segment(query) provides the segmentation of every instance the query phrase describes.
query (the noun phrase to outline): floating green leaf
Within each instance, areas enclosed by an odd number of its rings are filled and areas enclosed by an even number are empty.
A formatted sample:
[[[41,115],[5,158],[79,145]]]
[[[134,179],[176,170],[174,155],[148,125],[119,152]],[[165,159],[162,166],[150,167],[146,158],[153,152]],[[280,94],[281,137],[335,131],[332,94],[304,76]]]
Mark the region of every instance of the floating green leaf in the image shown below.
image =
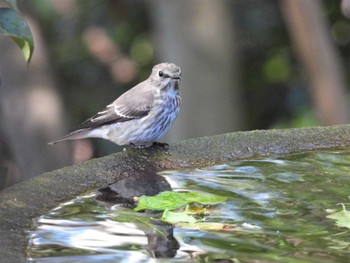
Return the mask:
[[[193,192],[181,192],[165,191],[155,196],[141,196],[138,202],[138,206],[134,210],[137,211],[146,209],[153,210],[174,210],[182,206],[192,203],[199,203],[207,205],[211,205],[223,202],[227,199],[225,197],[212,194]]]
[[[133,210],[137,211],[145,209],[154,210],[163,210],[167,209],[172,210],[176,209],[182,206],[187,204],[183,198],[179,198],[179,196],[170,191],[165,191],[155,196],[143,196],[139,199],[137,207]]]
[[[176,223],[183,222],[191,224],[195,224],[197,221],[193,216],[188,214],[186,211],[180,212],[173,212],[167,209],[168,210],[165,210],[162,216],[162,220],[173,224]]]
[[[25,21],[14,9],[6,8],[0,8],[0,34],[8,36],[20,47],[27,63],[29,63],[33,53],[34,47],[33,42],[33,38],[29,27]],[[9,5],[16,8],[16,1],[8,1]]]
[[[334,212],[326,217],[332,219],[336,221],[336,225],[339,227],[345,227],[350,229],[350,211],[346,210],[345,205],[341,203],[343,210],[338,212]]]

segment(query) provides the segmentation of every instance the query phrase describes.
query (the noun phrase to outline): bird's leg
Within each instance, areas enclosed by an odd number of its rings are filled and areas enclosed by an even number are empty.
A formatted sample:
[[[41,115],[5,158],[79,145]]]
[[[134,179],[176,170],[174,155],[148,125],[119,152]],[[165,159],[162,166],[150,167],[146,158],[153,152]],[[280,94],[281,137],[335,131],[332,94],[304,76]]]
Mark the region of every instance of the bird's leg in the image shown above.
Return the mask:
[[[152,147],[158,148],[169,149],[169,145],[168,143],[154,142],[153,141]]]

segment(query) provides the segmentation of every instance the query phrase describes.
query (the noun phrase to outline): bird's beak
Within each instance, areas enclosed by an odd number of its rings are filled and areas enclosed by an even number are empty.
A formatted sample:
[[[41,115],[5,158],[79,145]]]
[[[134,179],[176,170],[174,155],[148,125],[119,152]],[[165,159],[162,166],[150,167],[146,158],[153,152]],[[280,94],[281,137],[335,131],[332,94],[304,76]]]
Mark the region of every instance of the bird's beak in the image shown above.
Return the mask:
[[[180,80],[182,77],[180,73],[179,75],[175,75],[170,78],[175,79]]]

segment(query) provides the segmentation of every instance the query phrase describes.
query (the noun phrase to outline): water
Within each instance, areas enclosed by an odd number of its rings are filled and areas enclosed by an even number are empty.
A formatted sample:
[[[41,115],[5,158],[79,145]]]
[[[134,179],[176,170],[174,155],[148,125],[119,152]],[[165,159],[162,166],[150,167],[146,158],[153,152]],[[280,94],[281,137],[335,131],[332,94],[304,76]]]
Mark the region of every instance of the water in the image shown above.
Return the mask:
[[[207,192],[228,197],[227,202],[209,208],[204,217],[206,223],[219,223],[224,228],[213,230],[205,230],[178,224],[174,226],[154,220],[155,214],[134,212],[128,208],[102,203],[95,200],[95,193],[90,193],[63,204],[37,220],[35,229],[31,231],[27,254],[30,262],[350,262],[350,233],[348,229],[336,227],[334,220],[326,218],[330,211],[342,210],[338,203],[344,203],[350,209],[349,199],[350,171],[350,152],[315,152],[292,155],[282,159],[272,159],[236,161],[225,164],[191,170],[167,171],[159,173],[167,178],[175,190],[188,189],[192,191]]]

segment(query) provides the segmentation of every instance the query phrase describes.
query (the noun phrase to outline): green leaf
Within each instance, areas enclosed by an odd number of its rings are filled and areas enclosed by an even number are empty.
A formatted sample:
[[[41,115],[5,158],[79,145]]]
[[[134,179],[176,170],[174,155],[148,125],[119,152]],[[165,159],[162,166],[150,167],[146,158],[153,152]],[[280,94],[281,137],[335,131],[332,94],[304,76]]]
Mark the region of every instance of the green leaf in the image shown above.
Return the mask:
[[[177,192],[165,191],[155,196],[143,196],[139,199],[137,207],[133,210],[137,211],[146,209],[153,210],[163,210],[167,209],[172,210],[176,209],[182,206],[187,204],[185,200],[181,197],[180,199],[179,195],[175,194],[173,194]]]
[[[186,193],[177,193],[183,195],[188,204],[191,203],[200,203],[206,205],[212,205],[226,201],[227,198],[223,196],[219,196],[217,195],[204,193],[194,192],[188,192]]]
[[[8,36],[20,47],[27,63],[29,63],[33,53],[34,48],[33,39],[31,32],[28,25],[25,21],[15,10],[8,8],[0,8],[0,34]],[[12,7],[11,3],[16,5],[16,1],[8,1]]]
[[[343,210],[338,212],[332,213],[326,217],[332,219],[336,221],[336,225],[339,227],[345,227],[350,229],[350,211],[346,210],[345,205],[341,203]]]
[[[167,210],[164,211],[162,218],[162,220],[173,224],[176,223],[183,222],[191,224],[195,224],[197,221],[193,216],[189,215],[188,215],[186,211],[182,212],[173,212],[167,209]]]
[[[186,193],[179,192],[165,191],[155,196],[141,196],[138,202],[138,206],[134,209],[137,211],[146,209],[153,210],[174,210],[182,206],[192,203],[199,203],[208,205],[211,204],[215,204],[223,202],[226,200],[226,197],[219,196],[211,194],[194,192],[184,192]]]

